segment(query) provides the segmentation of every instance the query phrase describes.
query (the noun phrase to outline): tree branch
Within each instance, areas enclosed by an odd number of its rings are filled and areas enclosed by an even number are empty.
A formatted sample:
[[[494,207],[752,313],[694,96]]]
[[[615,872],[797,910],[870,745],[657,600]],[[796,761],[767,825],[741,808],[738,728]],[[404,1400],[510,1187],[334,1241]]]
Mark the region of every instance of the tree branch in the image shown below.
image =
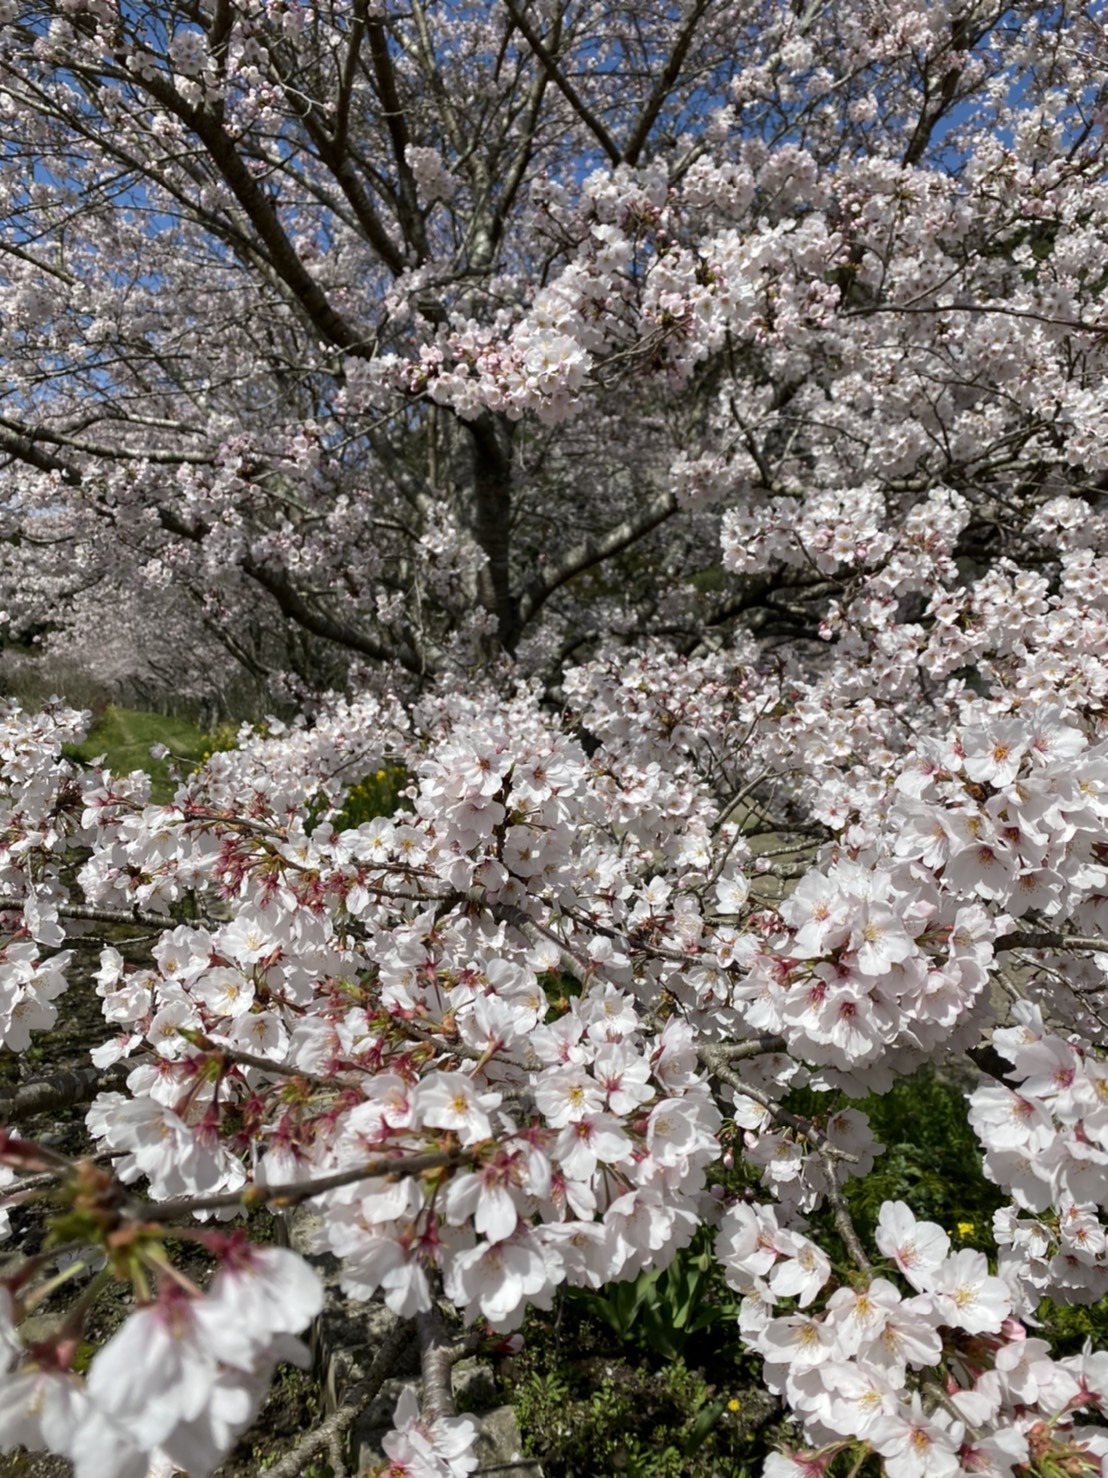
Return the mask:
[[[262,1205],[292,1206],[328,1191],[363,1180],[389,1176],[421,1175],[426,1170],[451,1168],[476,1162],[477,1151],[459,1149],[420,1155],[387,1157],[367,1161],[360,1167],[313,1180],[265,1185],[255,1182],[241,1190],[204,1197],[183,1197],[156,1203],[132,1203],[131,1210],[136,1219],[145,1222],[169,1221],[203,1211]]]
[[[50,901],[60,917],[114,924],[132,925],[138,923],[161,929],[174,925],[176,921],[171,915],[158,913],[136,907],[132,910],[117,909],[66,902]],[[26,898],[5,896],[0,898],[0,912],[21,912],[26,904]],[[209,920],[215,924],[220,921]]]
[[[90,1101],[101,1091],[111,1086],[118,1077],[118,1068],[103,1070],[93,1067],[84,1067],[68,1071],[60,1071],[45,1078],[33,1080],[22,1085],[12,1094],[0,1096],[0,1122],[11,1122],[17,1119]]]
[[[838,1181],[838,1168],[826,1145],[820,1151],[827,1180],[827,1197],[832,1209],[833,1219],[849,1255],[860,1271],[871,1273],[873,1269],[854,1226],[846,1201]]]
[[[994,942],[994,950],[1009,950],[1019,948],[1041,950],[1059,950],[1074,949],[1108,953],[1108,940],[1100,938],[1066,934],[1055,931],[1034,932],[1017,930],[999,937]]]
[[[811,1143],[822,1156],[857,1164],[857,1157],[835,1146],[824,1132],[811,1121],[793,1114],[762,1090],[744,1082],[727,1064],[728,1049],[708,1046],[697,1049],[700,1060],[710,1073],[730,1086],[736,1092],[762,1105],[775,1121],[795,1130]]]
[[[395,1368],[406,1346],[410,1343],[413,1333],[412,1321],[402,1320],[393,1327],[378,1347],[368,1371],[352,1397],[300,1441],[294,1449],[265,1471],[266,1478],[300,1478],[311,1459],[334,1443],[342,1440],[357,1418],[377,1395]]]
[[[420,1351],[422,1390],[421,1414],[427,1423],[456,1415],[451,1386],[451,1374],[455,1358],[441,1313],[435,1306],[428,1310],[417,1313],[415,1322]]]
[[[31,429],[20,425],[5,417],[0,419],[0,438],[6,433],[31,443],[40,441],[56,447],[69,449],[88,455],[115,460],[140,460],[158,464],[175,465],[187,464],[206,465],[212,461],[211,453],[153,447],[132,448],[88,441],[44,427]]]
[[[369,341],[356,333],[332,304],[304,265],[284,229],[272,200],[259,186],[218,118],[198,108],[190,107],[168,81],[157,75],[140,79],[144,89],[197,136],[221,177],[241,206],[264,247],[269,262],[313,326],[327,342],[354,356],[371,357]],[[382,228],[360,221],[373,247],[386,263],[398,271],[402,264]]]
[[[397,89],[394,70],[383,23],[378,18],[368,21],[369,48],[379,95],[384,112],[384,120],[392,145],[398,179],[397,213],[405,239],[414,252],[417,264],[424,262],[429,253],[425,223],[419,207],[415,178],[406,157],[409,138],[404,112]]]
[[[602,122],[583,100],[561,70],[536,30],[512,0],[504,0],[506,9],[550,79],[561,92],[571,107],[595,138],[613,165],[621,162],[621,152]]]
[[[678,77],[697,27],[709,7],[711,0],[697,0],[682,31],[678,37],[664,68],[657,78],[645,105],[622,152],[622,160],[633,166],[637,164],[639,157],[667,97]]]
[[[535,577],[526,588],[519,602],[519,626],[521,630],[535,617],[555,591],[579,574],[628,547],[678,512],[678,504],[674,494],[667,492],[657,496],[642,512],[621,522],[602,534],[588,537],[572,547],[555,565]]]
[[[42,450],[35,445],[36,433],[31,431],[19,431],[12,429],[10,425],[0,424],[0,450],[15,459],[46,473],[59,472],[64,481],[73,486],[79,486],[83,479],[79,470],[71,464]]]

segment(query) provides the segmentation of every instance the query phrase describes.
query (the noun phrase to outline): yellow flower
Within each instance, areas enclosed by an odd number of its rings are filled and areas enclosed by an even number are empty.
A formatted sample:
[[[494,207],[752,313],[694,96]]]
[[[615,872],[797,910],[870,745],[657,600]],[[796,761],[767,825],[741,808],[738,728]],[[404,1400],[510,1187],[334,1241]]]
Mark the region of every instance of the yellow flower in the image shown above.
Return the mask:
[[[961,1221],[956,1224],[957,1231],[960,1237],[965,1238],[973,1234],[976,1229],[976,1224],[971,1221]]]
[[[741,1404],[739,1400],[733,1397],[727,1402],[727,1408],[729,1411],[736,1412],[741,1409]]]

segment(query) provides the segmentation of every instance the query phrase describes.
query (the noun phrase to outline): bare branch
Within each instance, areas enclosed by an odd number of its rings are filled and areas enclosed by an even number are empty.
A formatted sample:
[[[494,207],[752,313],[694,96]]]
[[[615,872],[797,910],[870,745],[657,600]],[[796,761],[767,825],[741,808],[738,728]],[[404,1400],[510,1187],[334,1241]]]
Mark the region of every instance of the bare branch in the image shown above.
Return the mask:
[[[1028,949],[1039,950],[1086,950],[1096,952],[1108,952],[1108,940],[1100,938],[1066,934],[1055,931],[1022,931],[1016,930],[999,937],[994,942],[994,950]]]
[[[416,1315],[416,1327],[419,1344],[422,1380],[422,1416],[425,1421],[433,1422],[441,1418],[455,1416],[455,1409],[451,1389],[452,1351],[444,1321],[438,1309],[433,1307]]]
[[[163,914],[141,909],[137,907],[132,910],[115,909],[65,902],[54,902],[53,906],[60,917],[112,924],[132,925],[138,923],[161,929],[172,926],[176,921],[168,914]],[[26,904],[26,898],[0,897],[0,912],[21,912]]]
[[[613,164],[621,163],[621,152],[603,123],[587,105],[567,78],[535,29],[513,0],[504,0],[506,9],[550,79],[561,92],[576,114],[589,130]]]
[[[659,74],[643,109],[622,152],[623,161],[635,165],[669,93],[677,81],[693,38],[712,0],[698,0],[690,12],[685,25],[675,43],[665,66]]]
[[[267,1478],[300,1478],[311,1459],[337,1441],[341,1441],[359,1416],[376,1396],[397,1365],[404,1350],[413,1337],[412,1321],[401,1320],[393,1327],[379,1345],[364,1379],[348,1400],[298,1443],[294,1449],[265,1471]]]
[[[0,1122],[8,1122],[44,1112],[51,1111],[90,1101],[100,1092],[114,1085],[119,1075],[117,1067],[106,1070],[93,1067],[84,1067],[68,1071],[60,1071],[49,1076],[24,1083],[14,1093],[0,1096]]]
[[[0,451],[43,472],[59,472],[64,481],[73,486],[79,485],[82,480],[81,472],[72,464],[41,450],[36,444],[35,432],[13,430],[10,424],[0,424]]]
[[[656,496],[643,511],[619,523],[601,535],[590,536],[572,547],[552,568],[545,569],[535,577],[525,590],[519,601],[519,626],[524,628],[538,613],[555,591],[578,575],[625,549],[677,513],[678,504],[674,494],[667,492]]]
[[[712,1050],[718,1058],[732,1061],[744,1059],[766,1054],[778,1054],[787,1052],[787,1044],[784,1038],[776,1035],[767,1035],[739,1043],[729,1044],[713,1044]]]
[[[132,1202],[131,1215],[144,1222],[170,1221],[202,1211],[266,1205],[284,1208],[299,1204],[325,1192],[364,1180],[382,1177],[419,1175],[428,1170],[450,1168],[473,1163],[478,1157],[477,1151],[460,1149],[412,1156],[385,1157],[365,1162],[362,1166],[314,1180],[264,1185],[256,1182],[241,1190],[204,1197],[183,1197],[156,1203]]]
[[[167,465],[182,465],[186,464],[205,465],[213,461],[210,453],[160,447],[132,448],[90,441],[43,427],[30,429],[5,417],[0,419],[0,438],[6,433],[17,438],[22,436],[30,445],[39,442],[97,457],[124,460],[138,460]]]
[[[774,1121],[793,1129],[812,1144],[822,1155],[851,1163],[857,1163],[857,1157],[834,1145],[823,1130],[809,1120],[793,1114],[762,1090],[745,1082],[728,1065],[729,1050],[703,1045],[698,1051],[699,1059],[712,1075],[726,1083],[738,1093],[753,1100],[766,1108]]]
[[[838,1181],[838,1168],[826,1145],[820,1151],[827,1181],[826,1195],[831,1206],[836,1227],[852,1260],[861,1271],[871,1273],[873,1269],[854,1226],[846,1201]]]

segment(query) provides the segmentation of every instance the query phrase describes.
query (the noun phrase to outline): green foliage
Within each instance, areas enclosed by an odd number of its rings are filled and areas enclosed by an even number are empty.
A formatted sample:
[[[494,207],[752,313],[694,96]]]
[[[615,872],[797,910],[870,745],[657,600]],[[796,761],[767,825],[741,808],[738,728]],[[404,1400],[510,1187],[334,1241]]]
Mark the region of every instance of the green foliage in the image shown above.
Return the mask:
[[[689,583],[697,590],[703,594],[717,594],[726,589],[727,583],[727,577],[722,565],[718,563],[711,565],[689,577]]]
[[[1041,1336],[1050,1342],[1055,1359],[1080,1353],[1088,1341],[1094,1349],[1108,1348],[1108,1296],[1089,1306],[1057,1306],[1049,1300],[1043,1300],[1035,1313],[1042,1324]]]
[[[1008,1200],[983,1174],[981,1147],[969,1124],[966,1103],[967,1085],[955,1084],[926,1067],[910,1077],[897,1081],[889,1092],[854,1101],[841,1094],[800,1090],[787,1096],[786,1107],[821,1124],[841,1108],[854,1108],[867,1115],[874,1138],[886,1147],[867,1176],[847,1182],[844,1189],[855,1222],[864,1238],[873,1231],[883,1201],[903,1200],[919,1218],[936,1222],[951,1235],[955,1247],[968,1244],[995,1255],[992,1227],[992,1212]],[[837,1244],[830,1217],[826,1217],[828,1247]],[[821,1237],[825,1228],[817,1217]]]
[[[870,1174],[847,1185],[846,1192],[860,1231],[867,1232],[874,1226],[883,1200],[904,1200],[918,1217],[939,1223],[952,1237],[955,1247],[968,1244],[993,1254],[992,1212],[1008,1200],[983,1174],[980,1144],[968,1122],[964,1086],[956,1086],[926,1069],[895,1084],[888,1094],[871,1096],[856,1106],[866,1113],[877,1140],[887,1147]]]
[[[761,1386],[761,1359],[746,1354],[737,1335],[738,1302],[712,1255],[714,1232],[705,1227],[666,1270],[648,1270],[631,1282],[612,1284],[597,1292],[563,1289],[553,1313],[532,1312],[525,1327],[526,1347],[503,1367],[504,1398],[515,1406],[527,1453],[541,1460],[549,1478],[593,1478],[597,1474],[628,1474],[635,1478],[738,1478],[757,1472],[767,1452],[767,1424],[776,1412],[776,1402]]]
[[[66,755],[87,764],[101,755],[114,774],[126,774],[139,768],[151,776],[153,799],[158,802],[170,801],[177,786],[170,771],[188,771],[209,759],[212,754],[237,748],[240,725],[226,721],[208,734],[187,721],[151,712],[109,705],[100,709],[87,739],[80,745],[67,747]],[[163,744],[170,752],[166,760],[155,759],[150,753],[151,747]]]
[[[237,748],[240,724],[232,721],[226,721],[204,736],[204,746],[200,756],[201,761],[207,761],[213,753],[230,751]]]
[[[99,716],[85,742],[67,749],[68,756],[87,763],[102,755],[114,773],[123,774],[139,768],[151,776],[153,798],[160,803],[171,799],[175,789],[170,767],[186,771],[208,760],[215,753],[236,748],[240,725],[226,722],[207,734],[186,721],[148,712],[108,705]],[[343,809],[332,819],[336,831],[355,827],[375,817],[391,815],[398,807],[401,792],[411,778],[402,766],[387,764],[368,774],[349,790]],[[165,745],[171,753],[166,760],[155,760],[150,753],[151,746]]]
[[[335,817],[332,823],[336,832],[358,826],[379,816],[390,816],[397,810],[401,791],[407,784],[410,777],[404,767],[390,764],[370,773],[349,790],[343,808]]]
[[[693,1343],[701,1357],[707,1344],[736,1347],[735,1331],[740,1301],[726,1283],[713,1253],[714,1232],[704,1227],[691,1246],[679,1252],[666,1269],[645,1270],[636,1280],[610,1284],[598,1293],[582,1289],[567,1290],[567,1298],[593,1318],[607,1325],[623,1344],[634,1344],[665,1360],[685,1359]]]
[[[525,1352],[515,1363],[521,1370],[506,1395],[516,1406],[528,1453],[541,1459],[550,1478],[578,1478],[599,1473],[625,1473],[638,1478],[723,1478],[757,1472],[781,1435],[772,1425],[773,1405],[761,1384],[761,1361],[745,1352],[737,1333],[738,1300],[712,1256],[713,1231],[706,1228],[665,1270],[648,1269],[632,1282],[562,1292],[558,1317],[531,1315]],[[920,1217],[936,1221],[950,1232],[954,1247],[973,1246],[995,1253],[991,1233],[992,1213],[1006,1198],[983,1176],[980,1147],[966,1119],[965,1088],[927,1070],[895,1084],[890,1093],[852,1102],[841,1094],[803,1090],[789,1096],[788,1108],[820,1123],[845,1106],[863,1110],[885,1151],[870,1174],[845,1186],[861,1236],[868,1241],[883,1200],[905,1200]],[[1039,1311],[1074,1349],[1089,1335],[1099,1344],[1108,1343],[1108,1299],[1105,1309]],[[753,1168],[737,1152],[733,1169],[715,1171],[730,1196],[750,1192],[767,1197]],[[834,1254],[842,1249],[829,1212],[814,1217],[815,1235]]]
[[[544,1370],[541,1355],[530,1353],[529,1366],[511,1390],[527,1453],[540,1460],[549,1478],[621,1473],[630,1478],[745,1478],[754,1471],[765,1450],[744,1412],[744,1397],[721,1389],[677,1358],[656,1369],[593,1357]]]

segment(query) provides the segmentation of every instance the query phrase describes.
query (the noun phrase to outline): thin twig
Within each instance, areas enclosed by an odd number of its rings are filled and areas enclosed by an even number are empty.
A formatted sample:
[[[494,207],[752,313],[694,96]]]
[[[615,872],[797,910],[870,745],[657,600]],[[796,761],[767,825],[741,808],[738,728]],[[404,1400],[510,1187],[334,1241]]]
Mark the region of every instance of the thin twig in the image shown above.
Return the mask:
[[[218,1056],[233,1064],[255,1068],[279,1077],[302,1081],[318,1087],[341,1089],[350,1086],[340,1078],[320,1075],[305,1069],[286,1066],[271,1059],[220,1043],[203,1033],[187,1031],[179,1032],[188,1042],[206,1056]]]
[[[63,1178],[71,1173],[74,1167],[69,1163],[54,1170],[24,1177],[6,1185],[0,1195],[0,1205],[10,1205],[22,1200],[28,1195],[39,1190],[49,1189],[57,1185]],[[110,1164],[113,1160],[122,1159],[126,1151],[110,1150],[83,1157],[85,1163],[98,1164]]]
[[[950,1396],[937,1381],[925,1380],[922,1384],[923,1392],[961,1424],[972,1441],[976,1442],[981,1440],[982,1432],[967,1421],[964,1412],[959,1409]]]
[[[405,1037],[426,1044],[433,1045],[445,1056],[452,1056],[476,1062],[487,1063],[489,1058],[487,1053],[460,1043],[455,1043],[447,1040],[444,1034],[423,1029],[410,1020],[401,1020],[394,1023]]]
[[[698,1053],[700,1060],[711,1073],[739,1093],[762,1105],[776,1122],[792,1128],[810,1142],[824,1156],[851,1163],[857,1163],[857,1157],[837,1147],[822,1130],[811,1121],[793,1114],[762,1090],[745,1082],[727,1064],[726,1047],[722,1051],[714,1047],[701,1047]]]
[[[551,929],[539,923],[517,906],[503,903],[487,904],[496,921],[508,923],[517,929],[532,943],[537,943],[536,936],[541,936],[555,945],[559,952],[559,963],[564,971],[587,986],[592,979],[615,985],[605,974],[602,968],[577,954]]]
[[[787,1043],[784,1037],[772,1034],[737,1043],[727,1044],[713,1044],[710,1050],[719,1058],[731,1061],[749,1058],[765,1054],[779,1054],[787,1052]]]

